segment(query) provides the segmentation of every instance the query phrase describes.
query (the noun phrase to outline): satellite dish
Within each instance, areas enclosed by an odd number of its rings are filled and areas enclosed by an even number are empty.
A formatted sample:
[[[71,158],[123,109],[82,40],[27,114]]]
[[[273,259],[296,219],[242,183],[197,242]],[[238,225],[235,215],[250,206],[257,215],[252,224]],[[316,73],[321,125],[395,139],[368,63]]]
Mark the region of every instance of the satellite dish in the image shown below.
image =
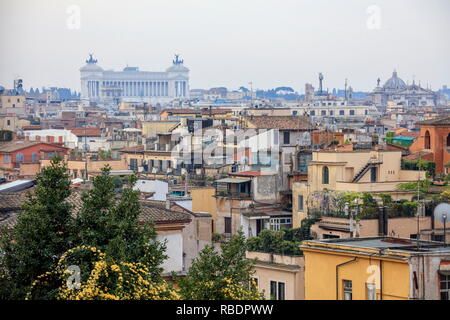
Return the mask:
[[[448,221],[450,220],[450,204],[446,203],[442,203],[438,205],[437,205],[434,210],[434,217],[437,221],[438,220],[444,224]]]

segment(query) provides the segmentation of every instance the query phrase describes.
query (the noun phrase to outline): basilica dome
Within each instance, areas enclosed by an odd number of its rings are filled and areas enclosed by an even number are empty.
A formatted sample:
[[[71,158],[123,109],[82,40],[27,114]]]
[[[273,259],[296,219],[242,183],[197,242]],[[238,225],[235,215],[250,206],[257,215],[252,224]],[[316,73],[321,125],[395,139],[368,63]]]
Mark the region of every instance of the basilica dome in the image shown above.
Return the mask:
[[[407,88],[406,84],[405,83],[402,79],[397,76],[397,72],[395,71],[394,70],[392,77],[387,80],[383,86],[383,89],[388,90],[402,90]]]

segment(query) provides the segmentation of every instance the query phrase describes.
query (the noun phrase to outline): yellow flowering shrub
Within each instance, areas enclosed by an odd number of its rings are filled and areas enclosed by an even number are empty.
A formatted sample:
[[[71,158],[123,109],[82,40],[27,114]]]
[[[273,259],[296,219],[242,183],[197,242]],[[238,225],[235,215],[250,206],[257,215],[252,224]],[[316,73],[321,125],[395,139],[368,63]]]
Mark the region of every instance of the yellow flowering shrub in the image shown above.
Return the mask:
[[[107,258],[107,256],[94,247],[79,246],[68,251],[60,259],[57,266],[54,271],[43,274],[33,283],[32,288],[28,296],[29,299],[40,295],[43,290],[49,290],[54,284],[59,282],[59,285],[53,290],[53,294],[56,299],[67,300],[175,300],[180,298],[177,292],[165,281],[161,279],[155,280],[150,277],[151,272],[147,266],[141,263],[114,262]],[[80,269],[79,284],[73,281],[74,272],[70,270],[69,266],[76,266]]]

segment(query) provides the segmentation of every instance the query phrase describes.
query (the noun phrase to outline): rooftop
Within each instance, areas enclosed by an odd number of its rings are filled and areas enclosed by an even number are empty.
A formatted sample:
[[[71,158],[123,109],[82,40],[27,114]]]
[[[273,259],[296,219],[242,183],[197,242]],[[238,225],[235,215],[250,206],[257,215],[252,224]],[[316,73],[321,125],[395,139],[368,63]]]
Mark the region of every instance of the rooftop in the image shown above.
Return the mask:
[[[312,240],[305,241],[302,246],[304,248],[322,248],[325,250],[337,250],[349,252],[358,252],[360,253],[378,251],[379,254],[406,254],[429,253],[433,253],[442,252],[450,254],[450,247],[445,247],[441,242],[410,239],[391,237],[367,237],[365,238],[342,238],[334,239]]]
[[[438,126],[443,125],[447,126],[450,125],[450,117],[447,117],[443,118],[432,119],[421,121],[416,122],[417,125],[427,125]]]
[[[243,118],[250,124],[256,128],[265,129],[293,130],[305,130],[314,129],[316,125],[314,125],[309,122],[309,118],[305,117],[293,116],[252,116]]]
[[[143,223],[152,222],[157,224],[172,223],[180,223],[189,222],[191,219],[190,215],[185,213],[166,209],[165,206],[165,202],[160,202],[144,200],[140,200],[141,211],[139,217],[139,221]],[[12,192],[0,193],[0,226],[13,227],[17,221],[18,216],[23,213],[22,205],[26,199],[26,196],[29,190],[19,192]],[[73,206],[72,215],[76,216],[82,207],[82,191],[78,190],[72,191],[71,195],[67,198],[67,202]]]
[[[98,128],[94,128],[90,127],[92,128],[75,128],[69,129],[72,133],[79,137],[85,137],[83,136],[90,137],[96,137],[101,136],[101,130]]]

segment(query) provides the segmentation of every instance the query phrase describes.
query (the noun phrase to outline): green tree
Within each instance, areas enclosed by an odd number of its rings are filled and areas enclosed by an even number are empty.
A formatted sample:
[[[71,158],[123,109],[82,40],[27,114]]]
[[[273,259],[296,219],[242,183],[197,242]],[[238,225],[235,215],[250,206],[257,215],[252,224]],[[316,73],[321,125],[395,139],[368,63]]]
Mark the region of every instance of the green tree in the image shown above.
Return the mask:
[[[186,277],[181,279],[179,283],[181,296],[185,299],[206,300],[219,300],[262,299],[262,294],[258,292],[257,288],[252,279],[254,261],[246,258],[246,251],[247,247],[246,240],[241,230],[234,236],[229,241],[222,243],[220,252],[215,249],[213,245],[206,246],[200,253],[199,257],[195,259]]]
[[[60,158],[56,157],[51,160],[51,165],[43,169],[36,179],[36,186],[33,194],[29,193],[23,207],[25,213],[20,215],[16,224],[13,229],[0,231],[0,250],[3,254],[0,259],[0,276],[4,285],[0,289],[0,297],[6,299],[23,299],[32,282],[37,276],[50,270],[56,263],[61,255],[72,246],[73,238],[73,219],[71,215],[71,206],[66,200],[70,193],[70,182],[66,167]]]
[[[79,232],[79,245],[95,247],[116,261],[131,262],[139,262],[149,267],[154,278],[159,278],[162,270],[160,266],[167,257],[164,253],[165,249],[165,244],[155,241],[156,235],[153,224],[139,224],[139,218],[140,212],[139,191],[133,190],[136,180],[135,175],[131,175],[119,196],[115,192],[115,178],[110,175],[110,167],[106,166],[102,170],[102,174],[97,176],[93,180],[93,188],[83,195],[83,205],[76,219],[76,225]]]

